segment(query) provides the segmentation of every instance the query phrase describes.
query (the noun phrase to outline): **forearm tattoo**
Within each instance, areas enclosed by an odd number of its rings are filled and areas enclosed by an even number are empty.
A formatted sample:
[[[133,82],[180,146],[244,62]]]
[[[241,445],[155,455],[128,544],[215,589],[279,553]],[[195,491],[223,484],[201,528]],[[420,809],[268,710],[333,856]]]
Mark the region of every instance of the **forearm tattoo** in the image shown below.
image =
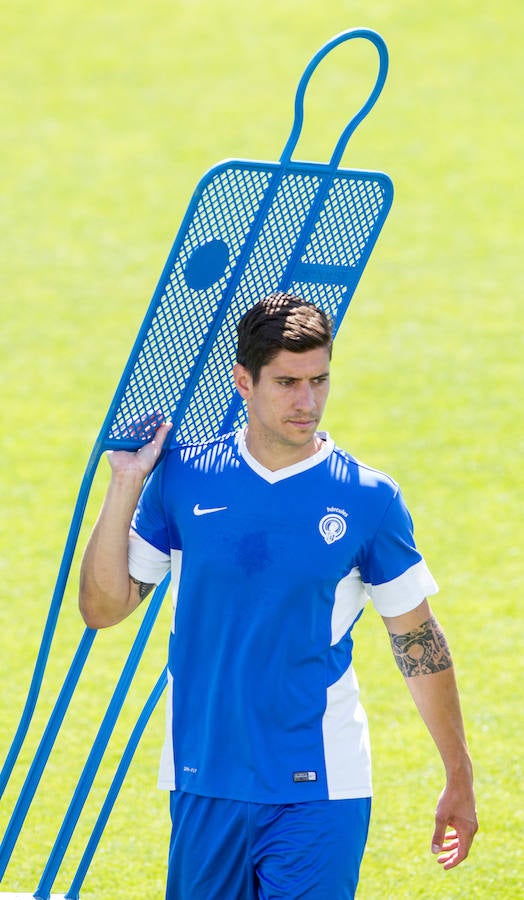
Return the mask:
[[[155,586],[154,584],[144,583],[137,579],[132,576],[130,576],[131,581],[138,586],[138,590],[140,601],[141,602],[149,595]]]
[[[435,673],[451,667],[452,663],[450,651],[444,634],[437,620],[433,616],[412,631],[405,634],[390,634],[391,646],[398,666],[403,676],[407,678],[419,675]]]

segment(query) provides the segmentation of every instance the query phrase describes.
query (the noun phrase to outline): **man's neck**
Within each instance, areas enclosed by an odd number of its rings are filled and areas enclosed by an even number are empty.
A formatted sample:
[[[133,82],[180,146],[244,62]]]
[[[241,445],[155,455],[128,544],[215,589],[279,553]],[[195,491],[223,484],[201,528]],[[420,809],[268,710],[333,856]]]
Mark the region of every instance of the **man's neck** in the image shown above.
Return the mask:
[[[322,438],[317,432],[308,443],[301,446],[285,444],[277,440],[273,441],[266,436],[257,435],[256,430],[248,427],[245,433],[245,444],[251,456],[261,465],[270,471],[276,471],[287,468],[313,456],[322,449]]]

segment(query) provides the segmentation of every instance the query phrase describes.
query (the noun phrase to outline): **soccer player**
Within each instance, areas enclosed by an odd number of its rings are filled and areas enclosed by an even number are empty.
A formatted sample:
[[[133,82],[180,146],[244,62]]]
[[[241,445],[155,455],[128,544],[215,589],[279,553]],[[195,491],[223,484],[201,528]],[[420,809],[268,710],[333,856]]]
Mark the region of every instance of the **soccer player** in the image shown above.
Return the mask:
[[[112,476],[102,510],[86,548],[81,570],[80,607],[87,626],[98,628],[114,624],[130,614],[171,569],[175,612],[170,640],[166,739],[161,761],[160,786],[170,790],[172,826],[166,900],[347,900],[354,897],[368,830],[372,792],[368,729],[352,664],[353,629],[369,598],[385,623],[397,663],[442,757],[447,782],[438,802],[432,848],[446,870],[458,865],[467,855],[477,827],[472,772],[450,652],[445,637],[427,602],[438,588],[413,540],[412,522],[396,482],[337,447],[319,425],[328,395],[332,334],[327,315],[299,297],[278,293],[258,302],[239,322],[234,384],[247,406],[247,428],[204,443],[170,447],[155,467],[170,426],[162,423],[151,442],[136,452],[109,452]]]

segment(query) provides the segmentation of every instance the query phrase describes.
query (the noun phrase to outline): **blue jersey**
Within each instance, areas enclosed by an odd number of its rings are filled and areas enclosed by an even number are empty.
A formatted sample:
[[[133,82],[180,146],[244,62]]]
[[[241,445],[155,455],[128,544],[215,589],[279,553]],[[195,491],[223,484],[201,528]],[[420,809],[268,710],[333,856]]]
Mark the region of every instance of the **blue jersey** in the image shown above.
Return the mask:
[[[381,615],[399,615],[416,606],[437,588],[414,542],[412,523],[397,484],[385,475],[358,462],[323,435],[322,450],[302,462],[275,472],[265,469],[248,453],[243,431],[207,443],[171,448],[147,481],[134,517],[130,545],[130,573],[141,580],[158,582],[171,564],[175,607],[169,651],[168,723],[161,786],[208,796],[272,803],[369,796],[371,787],[368,731],[352,663],[352,629],[369,596]]]

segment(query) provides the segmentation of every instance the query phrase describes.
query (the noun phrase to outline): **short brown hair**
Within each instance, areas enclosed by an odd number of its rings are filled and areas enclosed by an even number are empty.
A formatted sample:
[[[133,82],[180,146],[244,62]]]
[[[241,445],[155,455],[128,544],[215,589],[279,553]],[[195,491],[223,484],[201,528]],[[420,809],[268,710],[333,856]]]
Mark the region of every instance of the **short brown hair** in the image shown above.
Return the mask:
[[[268,363],[283,349],[298,353],[326,345],[331,356],[333,338],[331,321],[324,311],[300,297],[283,292],[277,292],[261,300],[246,312],[237,325],[238,342],[236,360],[249,371],[255,384],[258,380],[261,368]]]

